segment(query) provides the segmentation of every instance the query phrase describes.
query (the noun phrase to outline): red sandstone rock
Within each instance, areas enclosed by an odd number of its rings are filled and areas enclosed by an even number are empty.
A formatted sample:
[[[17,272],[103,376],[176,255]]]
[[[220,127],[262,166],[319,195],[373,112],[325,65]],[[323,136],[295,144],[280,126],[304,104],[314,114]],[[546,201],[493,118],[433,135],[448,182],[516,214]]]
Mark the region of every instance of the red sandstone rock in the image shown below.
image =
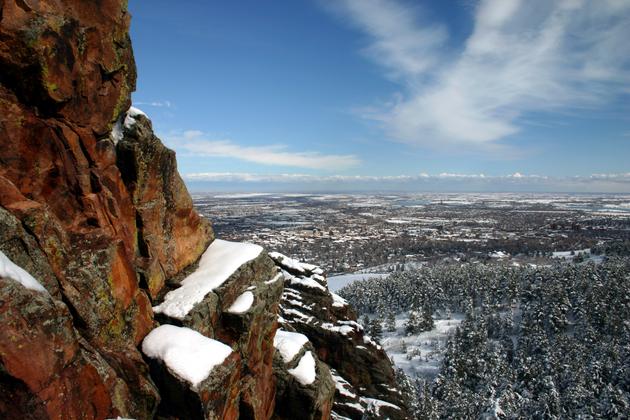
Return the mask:
[[[56,352],[41,346],[52,337],[42,324],[45,317],[34,318],[33,331],[42,331],[29,341],[34,360],[40,360],[48,368],[35,370],[49,376],[37,379],[22,360],[12,357],[13,343],[3,334],[0,340],[4,352],[0,364],[8,373],[0,378],[1,384],[26,398],[36,414],[43,410],[55,419],[61,409],[70,418],[102,418],[106,415],[120,415],[144,418],[152,416],[159,396],[149,377],[148,369],[136,347],[154,324],[148,292],[140,287],[139,276],[145,269],[138,244],[147,241],[137,227],[137,203],[146,202],[144,194],[171,194],[174,200],[183,202],[155,234],[171,239],[166,257],[156,256],[153,264],[164,264],[169,277],[197,259],[211,236],[211,229],[203,227],[182,184],[173,191],[172,185],[152,185],[132,197],[118,165],[115,146],[108,137],[113,123],[130,106],[130,94],[135,86],[135,67],[128,31],[130,17],[124,0],[104,0],[97,2],[74,0],[33,1],[5,0],[0,4],[0,206],[15,216],[29,237],[19,255],[41,253],[41,260],[30,268],[44,276],[41,280],[53,297],[52,307],[59,309],[48,314],[66,320],[63,333],[73,357],[62,362],[48,359]],[[156,204],[157,212],[164,215],[174,209],[161,202]],[[177,178],[175,164],[165,168],[168,180]],[[12,407],[3,393],[0,413]],[[5,240],[0,246],[4,251],[15,245]],[[91,349],[85,357],[76,349],[86,347]],[[5,318],[0,327],[5,332],[9,321]],[[46,275],[40,267],[45,263],[49,270]]]
[[[85,418],[103,418],[112,412],[112,405],[108,391],[96,367],[85,358],[74,331],[70,314],[65,306],[47,294],[26,289],[13,280],[0,278],[0,324],[3,330],[0,342],[0,358],[4,371],[0,386],[2,393],[0,400],[0,410],[4,418],[23,418],[30,415],[34,418],[74,419]],[[7,374],[12,379],[4,378]]]
[[[142,267],[141,275],[154,299],[160,291],[166,279],[172,278],[184,268],[195,262],[213,238],[212,232],[209,222],[198,215],[193,208],[192,200],[177,170],[177,166],[174,152],[164,146],[153,133],[151,123],[145,116],[138,115],[130,128],[123,127],[124,137],[117,143],[116,152],[118,166],[121,170],[123,180],[131,195],[136,211],[136,224],[138,231],[138,265]]]

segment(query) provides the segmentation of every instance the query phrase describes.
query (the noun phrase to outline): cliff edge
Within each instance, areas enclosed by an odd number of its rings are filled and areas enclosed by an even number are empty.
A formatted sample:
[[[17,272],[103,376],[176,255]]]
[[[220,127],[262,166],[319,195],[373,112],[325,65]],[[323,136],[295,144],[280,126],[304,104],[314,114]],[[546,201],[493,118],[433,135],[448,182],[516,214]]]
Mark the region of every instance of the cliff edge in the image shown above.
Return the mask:
[[[192,201],[177,171],[175,155],[154,134],[148,116],[131,106],[130,95],[135,88],[136,71],[129,34],[130,15],[123,0],[55,0],[51,1],[1,0],[0,5],[0,332],[0,417],[25,419],[186,418],[342,418],[380,417],[405,418],[404,402],[397,397],[391,366],[381,350],[366,342],[360,330],[338,336],[324,325],[355,325],[349,308],[308,315],[321,320],[311,324],[290,320],[286,298],[296,274],[256,245],[232,243],[215,239],[210,223],[195,212]],[[321,304],[332,298],[322,282],[321,294],[306,297]],[[365,362],[352,367],[345,360],[355,355]],[[339,401],[348,393],[356,395],[343,405]]]

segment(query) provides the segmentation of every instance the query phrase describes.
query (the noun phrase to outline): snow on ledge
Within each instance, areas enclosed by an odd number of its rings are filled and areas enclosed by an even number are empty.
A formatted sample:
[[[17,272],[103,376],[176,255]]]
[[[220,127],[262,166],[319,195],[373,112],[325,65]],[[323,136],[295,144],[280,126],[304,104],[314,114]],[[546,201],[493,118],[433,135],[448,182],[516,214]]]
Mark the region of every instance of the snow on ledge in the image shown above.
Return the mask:
[[[331,323],[324,323],[320,325],[324,329],[347,336],[348,335],[357,332],[357,331],[353,326],[347,325],[335,325]]]
[[[141,116],[148,118],[146,114],[142,111],[139,109],[132,106],[133,107],[130,107],[125,116],[124,123],[125,128],[130,129],[136,122],[136,117]]]
[[[26,288],[32,290],[39,292],[48,293],[46,289],[31,275],[26,271],[14,263],[0,250],[0,277],[9,278],[19,283]]]
[[[316,367],[315,360],[311,352],[312,351],[307,351],[302,357],[296,368],[292,369],[288,369],[288,372],[295,377],[300,384],[304,386],[312,384],[316,378]]]
[[[307,337],[300,333],[286,331],[282,329],[277,329],[274,339],[274,346],[280,353],[285,363],[289,363],[299,352],[302,347],[309,341]]]
[[[199,262],[199,267],[182,281],[180,287],[166,294],[163,302],[153,308],[155,313],[161,313],[175,319],[184,319],[196,304],[200,303],[208,293],[219,287],[237,270],[244,264],[258,257],[262,251],[262,247],[253,244],[233,242],[215,239],[203,254]]]
[[[341,396],[353,399],[357,398],[357,395],[350,390],[351,384],[347,381],[335,370],[331,368],[331,375],[335,384],[336,389]]]
[[[304,263],[286,256],[278,252],[269,252],[269,256],[276,262],[281,265],[290,270],[294,270],[302,274],[310,273],[319,275],[323,274],[323,270],[319,267],[308,263]]]
[[[127,112],[119,117],[112,127],[112,130],[110,134],[110,138],[115,145],[124,138],[124,132],[123,127],[126,129],[131,129],[136,123],[136,117],[140,116],[149,117],[141,110],[132,106]]]
[[[271,279],[264,282],[266,283],[267,285],[272,284],[276,282],[282,278],[284,278],[284,275],[281,273],[279,273]]]
[[[397,410],[402,410],[399,406],[393,404],[386,401],[380,400],[378,399],[361,397],[361,401],[368,405],[368,409],[378,416],[380,416],[380,408],[385,407],[391,408]]]
[[[275,261],[287,268],[292,269],[300,273],[304,273],[305,269],[300,262],[296,260],[274,251],[275,252],[269,252],[269,256]]]
[[[312,278],[310,277],[296,277],[289,274],[290,277],[289,277],[291,285],[301,285],[305,287],[319,289],[323,291],[327,291],[325,290],[327,289],[318,282]]]
[[[348,303],[345,299],[333,292],[330,292],[331,295],[333,299],[332,307],[344,307],[348,305]]]
[[[153,359],[161,360],[174,375],[190,383],[194,389],[209,376],[215,366],[221,365],[232,352],[230,347],[218,341],[208,338],[189,328],[170,325],[161,325],[150,332],[144,339],[142,345],[142,350],[145,355]]]
[[[248,311],[251,307],[254,301],[254,294],[250,291],[246,291],[238,296],[231,306],[227,310],[227,312],[235,314],[242,314]]]

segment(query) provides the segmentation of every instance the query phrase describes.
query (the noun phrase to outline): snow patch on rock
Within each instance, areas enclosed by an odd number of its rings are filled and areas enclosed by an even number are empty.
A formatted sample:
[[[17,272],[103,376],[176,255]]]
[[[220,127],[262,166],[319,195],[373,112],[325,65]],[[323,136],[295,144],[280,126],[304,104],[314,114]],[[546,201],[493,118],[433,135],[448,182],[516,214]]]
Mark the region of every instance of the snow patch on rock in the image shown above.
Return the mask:
[[[276,282],[282,278],[283,278],[283,274],[281,273],[279,273],[271,279],[264,282],[268,285],[271,284],[272,284]]]
[[[308,274],[323,275],[323,270],[319,267],[312,264],[301,262],[286,256],[278,252],[270,252],[269,255],[274,261],[287,269],[296,271],[301,274]]]
[[[326,292],[326,288],[316,281],[309,277],[303,278],[299,278],[291,275],[290,280],[291,285],[299,285],[312,288],[316,288],[321,290]]]
[[[48,293],[46,289],[31,275],[28,272],[12,262],[1,250],[0,253],[0,277],[8,278],[16,281],[26,288],[32,290],[39,292]]]
[[[131,129],[136,123],[136,119],[139,115],[148,118],[146,114],[139,109],[132,106],[125,114],[121,115],[117,121],[113,124],[112,130],[110,134],[110,139],[116,144],[123,139],[124,135],[124,129]]]
[[[307,351],[302,357],[296,368],[292,369],[288,369],[288,372],[295,377],[300,384],[305,386],[311,384],[315,381],[316,377],[316,365],[315,360],[311,352]]]
[[[401,410],[398,406],[382,400],[371,398],[363,398],[362,396],[361,401],[368,405],[368,410],[380,417],[380,408],[385,407],[394,408],[392,409]]]
[[[197,304],[202,301],[207,294],[219,287],[237,270],[244,264],[258,257],[262,251],[262,247],[253,244],[232,242],[216,239],[211,244],[204,253],[199,262],[199,267],[191,274],[182,281],[180,287],[166,294],[163,302],[153,308],[155,313],[161,313],[176,319],[183,319],[193,308]]]
[[[289,363],[299,352],[304,345],[309,341],[307,337],[300,333],[286,331],[282,329],[278,329],[274,338],[274,346],[280,353],[285,363]]]
[[[170,325],[161,325],[149,333],[142,342],[142,350],[145,355],[153,359],[161,360],[174,375],[188,382],[195,388],[208,377],[215,366],[222,364],[233,351],[230,347],[218,341],[208,338],[189,328]]]
[[[345,299],[333,292],[330,292],[331,295],[333,299],[332,307],[344,307],[348,305],[348,303]]]
[[[250,291],[246,291],[240,295],[227,310],[227,312],[235,314],[242,314],[248,311],[251,307],[254,301],[254,294]]]
[[[114,124],[112,128],[112,130],[110,134],[110,139],[114,142],[112,143],[116,144],[124,138],[123,128],[122,121],[122,117],[121,116]]]
[[[348,335],[356,332],[355,328],[349,325],[335,325],[331,323],[324,323],[320,326],[324,329],[347,336]]]
[[[124,121],[124,127],[128,129],[129,129],[134,125],[136,124],[136,117],[141,116],[147,117],[148,118],[146,114],[142,111],[139,109],[132,106],[133,107],[130,107],[125,116]]]
[[[357,398],[357,395],[350,390],[351,386],[349,382],[347,381],[333,369],[331,369],[331,375],[335,384],[336,389],[340,395],[348,398],[353,399]]]

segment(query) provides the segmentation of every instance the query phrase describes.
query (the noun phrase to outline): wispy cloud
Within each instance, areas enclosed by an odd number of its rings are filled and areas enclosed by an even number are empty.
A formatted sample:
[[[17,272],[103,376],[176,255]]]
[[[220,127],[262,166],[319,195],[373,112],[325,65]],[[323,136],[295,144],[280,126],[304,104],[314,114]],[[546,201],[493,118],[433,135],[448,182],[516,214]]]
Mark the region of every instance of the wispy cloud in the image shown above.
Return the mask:
[[[404,92],[391,104],[369,109],[363,116],[380,122],[390,137],[398,141],[435,148],[459,148],[491,151],[503,148],[501,141],[520,131],[523,117],[530,112],[566,112],[599,106],[622,92],[630,82],[630,6],[630,2],[622,0],[587,1],[583,0],[481,0],[473,12],[474,30],[459,50],[445,47],[448,35],[445,26],[429,24],[421,8],[399,0],[339,0],[333,8],[370,37],[370,43],[366,50],[370,57],[401,83]]]
[[[161,107],[170,108],[172,107],[172,103],[170,101],[166,100],[165,101],[161,101],[141,102],[134,102],[134,105],[142,106]]]
[[[364,176],[358,175],[354,176],[344,175],[318,175],[287,173],[279,174],[265,174],[230,172],[207,172],[205,173],[192,173],[184,175],[184,179],[191,181],[226,182],[266,182],[289,183],[309,183],[332,182],[360,182],[405,181],[409,181],[419,178],[415,176],[408,176],[404,175],[398,176]]]
[[[166,136],[167,141],[177,149],[192,153],[201,156],[224,158],[232,158],[264,165],[287,167],[294,167],[307,169],[330,170],[340,171],[357,166],[361,161],[354,155],[323,154],[318,152],[294,152],[288,151],[286,146],[282,145],[254,146],[241,146],[230,140],[223,139],[219,140],[212,139],[203,132],[195,130],[191,130],[178,134],[173,134]]]
[[[417,9],[409,7],[395,1],[381,0],[342,0],[338,2],[321,2],[325,7],[343,17],[349,18],[351,23],[372,37],[372,43],[362,51],[388,68],[392,77],[399,77],[403,78],[420,76],[436,66],[440,58],[437,53],[449,37],[445,26],[426,22],[419,24],[415,18]]]
[[[304,174],[287,173],[281,174],[264,174],[235,172],[207,172],[185,174],[183,178],[190,182],[225,183],[241,183],[254,184],[267,183],[305,185],[313,184],[328,185],[344,185],[350,189],[359,186],[365,186],[377,188],[398,187],[421,190],[428,187],[467,189],[490,189],[497,188],[501,189],[555,191],[600,191],[630,192],[630,173],[602,174],[595,174],[588,176],[557,177],[531,174],[523,174],[516,172],[512,174],[497,176],[492,176],[481,174],[464,174],[452,173],[405,175],[392,176],[336,175],[323,176]]]

